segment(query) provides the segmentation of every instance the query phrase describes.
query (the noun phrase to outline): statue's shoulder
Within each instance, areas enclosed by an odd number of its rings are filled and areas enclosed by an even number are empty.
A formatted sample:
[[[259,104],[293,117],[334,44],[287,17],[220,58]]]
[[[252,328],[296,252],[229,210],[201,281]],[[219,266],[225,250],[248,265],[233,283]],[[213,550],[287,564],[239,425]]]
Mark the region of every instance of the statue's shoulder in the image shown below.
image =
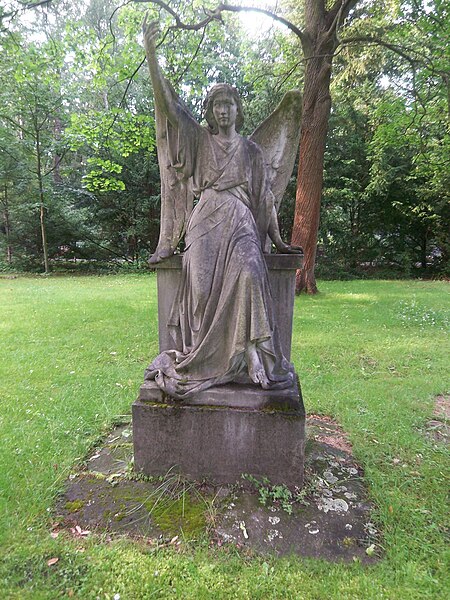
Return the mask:
[[[260,146],[257,143],[250,139],[246,137],[242,136],[239,137],[241,137],[246,148],[250,154],[255,155],[262,155],[262,151]]]

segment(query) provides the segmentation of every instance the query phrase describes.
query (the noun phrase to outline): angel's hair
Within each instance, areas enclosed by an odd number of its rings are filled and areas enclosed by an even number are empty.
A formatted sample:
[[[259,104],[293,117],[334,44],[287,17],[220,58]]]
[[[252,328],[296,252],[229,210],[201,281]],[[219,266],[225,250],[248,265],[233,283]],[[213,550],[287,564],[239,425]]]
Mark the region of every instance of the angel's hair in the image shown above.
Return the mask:
[[[232,86],[224,83],[220,83],[213,86],[209,91],[203,105],[205,117],[211,133],[216,134],[218,133],[218,128],[216,120],[213,113],[213,105],[214,97],[219,93],[227,93],[232,96],[237,106],[237,114],[236,118],[235,129],[239,132],[242,127],[244,122],[242,104],[237,90]]]

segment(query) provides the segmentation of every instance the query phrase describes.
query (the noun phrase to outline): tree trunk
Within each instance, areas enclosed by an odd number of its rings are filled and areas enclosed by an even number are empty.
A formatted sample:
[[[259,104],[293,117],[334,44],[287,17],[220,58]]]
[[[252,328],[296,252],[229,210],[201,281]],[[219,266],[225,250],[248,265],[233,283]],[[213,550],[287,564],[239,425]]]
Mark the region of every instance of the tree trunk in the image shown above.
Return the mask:
[[[298,174],[294,223],[291,244],[302,246],[304,253],[304,265],[297,273],[296,282],[296,294],[306,291],[311,294],[318,293],[314,274],[323,180],[323,169],[326,138],[331,107],[330,84],[332,57],[335,47],[335,39],[328,36],[323,31],[315,32],[310,57],[306,67],[304,84]]]
[[[353,7],[357,4],[359,0],[335,0],[329,10],[325,9],[327,3],[323,0],[304,0],[304,11],[305,27],[301,40],[306,63],[303,96],[303,109],[301,123],[300,148],[295,212],[292,236],[292,244],[302,246],[304,253],[304,265],[297,273],[296,282],[296,293],[306,292],[313,294],[318,293],[314,273],[323,182],[323,170],[325,146],[331,107],[330,85],[332,62],[335,51],[339,44],[337,32]]]
[[[421,266],[424,270],[427,269],[427,245],[428,240],[427,231],[425,230],[421,238],[420,245]]]
[[[60,171],[60,165],[62,158],[62,156],[55,152],[53,162],[54,162],[53,173],[53,180],[56,185],[60,185],[63,182]],[[55,142],[59,142],[61,138],[62,126],[61,119],[57,116],[54,120],[54,138]]]
[[[36,146],[37,168],[37,173],[39,192],[40,216],[40,226],[44,260],[44,270],[47,275],[50,271],[49,266],[47,241],[45,219],[45,215],[44,192],[42,175],[41,152],[39,130],[36,130]]]
[[[11,231],[10,222],[9,212],[8,195],[8,191],[7,184],[5,181],[4,188],[4,222],[6,242],[6,258],[8,265],[12,265],[12,247],[10,243],[10,235]]]

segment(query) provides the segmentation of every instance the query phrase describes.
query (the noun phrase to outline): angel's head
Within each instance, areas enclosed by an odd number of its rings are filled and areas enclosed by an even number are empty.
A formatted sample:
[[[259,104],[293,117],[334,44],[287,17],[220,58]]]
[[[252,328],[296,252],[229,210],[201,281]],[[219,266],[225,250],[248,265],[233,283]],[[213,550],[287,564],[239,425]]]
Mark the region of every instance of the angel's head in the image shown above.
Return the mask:
[[[232,86],[222,83],[214,86],[211,89],[208,93],[204,103],[205,118],[212,133],[214,134],[218,133],[218,124],[216,116],[219,113],[218,108],[219,102],[225,105],[230,102],[231,108],[230,118],[235,120],[235,130],[239,132],[243,124],[243,115],[242,104],[237,90]]]

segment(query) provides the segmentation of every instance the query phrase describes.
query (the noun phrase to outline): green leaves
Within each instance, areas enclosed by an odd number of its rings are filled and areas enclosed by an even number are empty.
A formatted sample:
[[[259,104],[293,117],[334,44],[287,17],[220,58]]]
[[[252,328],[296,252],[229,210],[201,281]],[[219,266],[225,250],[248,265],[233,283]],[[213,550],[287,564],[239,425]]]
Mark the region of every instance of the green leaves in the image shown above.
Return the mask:
[[[89,158],[87,161],[88,165],[91,167],[89,173],[82,178],[85,186],[89,191],[94,192],[121,191],[125,190],[125,183],[113,175],[122,173],[122,166],[107,160],[103,160],[99,158]]]
[[[137,115],[125,110],[115,109],[107,112],[91,110],[87,113],[72,113],[70,126],[65,130],[65,135],[71,150],[76,151],[82,149],[98,152],[104,150],[118,155],[125,158],[140,150],[150,152],[154,149],[155,141],[154,118],[144,114]]]

